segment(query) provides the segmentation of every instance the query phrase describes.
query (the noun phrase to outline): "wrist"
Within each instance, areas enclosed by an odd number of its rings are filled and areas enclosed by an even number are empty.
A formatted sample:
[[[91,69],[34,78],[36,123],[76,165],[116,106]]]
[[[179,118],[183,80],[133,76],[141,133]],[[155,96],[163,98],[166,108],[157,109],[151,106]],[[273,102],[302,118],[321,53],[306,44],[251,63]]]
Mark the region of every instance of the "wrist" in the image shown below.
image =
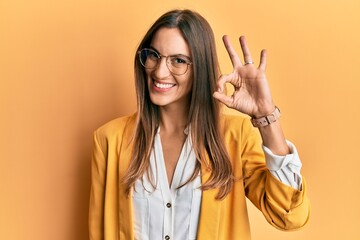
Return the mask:
[[[264,127],[273,123],[277,121],[280,117],[281,116],[279,108],[275,106],[275,110],[274,110],[269,114],[258,117],[253,117],[252,116],[251,121],[254,127]]]

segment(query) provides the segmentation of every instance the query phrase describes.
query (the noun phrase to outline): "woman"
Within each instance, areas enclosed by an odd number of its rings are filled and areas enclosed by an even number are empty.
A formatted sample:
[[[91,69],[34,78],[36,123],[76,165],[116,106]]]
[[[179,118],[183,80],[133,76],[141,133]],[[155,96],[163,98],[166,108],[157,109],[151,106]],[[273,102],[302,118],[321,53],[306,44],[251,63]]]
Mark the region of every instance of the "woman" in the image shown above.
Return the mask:
[[[94,135],[94,150],[92,166],[92,184],[90,204],[90,239],[251,239],[245,197],[249,198],[257,208],[261,210],[269,223],[280,229],[287,230],[296,229],[305,225],[309,216],[309,202],[306,196],[306,184],[300,173],[301,164],[294,145],[285,140],[279,121],[280,112],[273,102],[265,74],[266,60],[266,50],[261,51],[259,68],[256,68],[244,37],[239,38],[244,58],[244,64],[239,58],[226,35],[223,40],[235,70],[231,74],[220,76],[213,33],[207,21],[201,15],[189,10],[175,10],[166,13],[157,20],[149,30],[140,44],[135,57],[135,77],[138,109],[136,114],[116,119],[99,128]],[[220,113],[221,103],[250,116],[252,120],[239,116],[228,116]],[[225,83],[233,84],[235,90],[230,97],[224,93]]]

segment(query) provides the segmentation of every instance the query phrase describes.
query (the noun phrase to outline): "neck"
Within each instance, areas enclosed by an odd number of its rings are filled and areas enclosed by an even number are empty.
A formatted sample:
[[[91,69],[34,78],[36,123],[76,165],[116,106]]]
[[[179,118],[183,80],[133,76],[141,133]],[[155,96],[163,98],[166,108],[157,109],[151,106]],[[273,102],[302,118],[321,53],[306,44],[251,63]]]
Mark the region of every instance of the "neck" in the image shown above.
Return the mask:
[[[160,107],[160,125],[161,131],[172,132],[184,131],[188,124],[188,115],[189,111],[188,107],[186,108],[172,108]]]

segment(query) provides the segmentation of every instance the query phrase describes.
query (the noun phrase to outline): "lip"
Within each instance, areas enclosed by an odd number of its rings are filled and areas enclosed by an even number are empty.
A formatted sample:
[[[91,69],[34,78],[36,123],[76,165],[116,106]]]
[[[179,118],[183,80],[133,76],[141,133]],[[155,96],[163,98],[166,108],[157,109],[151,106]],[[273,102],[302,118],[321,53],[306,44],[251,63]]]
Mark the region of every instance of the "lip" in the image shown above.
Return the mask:
[[[171,90],[172,88],[176,86],[177,85],[173,83],[161,82],[154,80],[152,80],[152,85],[154,90],[160,92],[165,92]]]

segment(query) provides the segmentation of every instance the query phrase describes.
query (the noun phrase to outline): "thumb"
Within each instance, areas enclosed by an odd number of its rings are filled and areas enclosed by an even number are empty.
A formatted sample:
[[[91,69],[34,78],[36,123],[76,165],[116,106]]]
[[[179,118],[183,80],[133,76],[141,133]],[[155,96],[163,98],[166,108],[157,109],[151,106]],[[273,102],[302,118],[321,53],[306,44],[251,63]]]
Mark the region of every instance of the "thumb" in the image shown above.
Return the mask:
[[[213,93],[213,97],[222,103],[226,105],[226,106],[231,108],[233,100],[232,97],[230,97],[224,94],[225,93],[221,93],[217,91]]]

